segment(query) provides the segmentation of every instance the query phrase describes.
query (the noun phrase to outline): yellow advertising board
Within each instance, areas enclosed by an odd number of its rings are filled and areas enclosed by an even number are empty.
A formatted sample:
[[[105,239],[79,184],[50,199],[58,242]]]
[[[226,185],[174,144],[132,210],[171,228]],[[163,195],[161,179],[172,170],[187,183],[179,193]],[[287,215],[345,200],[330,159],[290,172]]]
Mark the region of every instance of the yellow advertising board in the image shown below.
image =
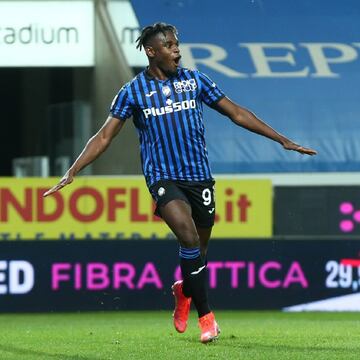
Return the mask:
[[[63,239],[101,239],[168,238],[173,236],[164,222],[153,214],[154,204],[143,179],[139,177],[130,178],[126,177],[105,178],[97,177],[78,177],[72,184],[44,199],[42,194],[60,180],[56,178],[0,178],[0,240]],[[216,179],[216,222],[211,237],[218,238],[267,237],[272,236],[272,186],[270,180],[255,180],[223,179]]]

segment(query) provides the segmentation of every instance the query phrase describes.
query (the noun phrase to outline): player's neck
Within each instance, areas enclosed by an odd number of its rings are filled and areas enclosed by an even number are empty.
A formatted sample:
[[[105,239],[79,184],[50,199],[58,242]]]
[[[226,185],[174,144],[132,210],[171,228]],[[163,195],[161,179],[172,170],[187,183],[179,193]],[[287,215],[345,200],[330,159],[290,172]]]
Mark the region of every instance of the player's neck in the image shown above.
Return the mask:
[[[147,68],[146,70],[149,75],[154,78],[161,81],[166,80],[172,76],[164,72],[158,67],[154,65],[150,64]]]

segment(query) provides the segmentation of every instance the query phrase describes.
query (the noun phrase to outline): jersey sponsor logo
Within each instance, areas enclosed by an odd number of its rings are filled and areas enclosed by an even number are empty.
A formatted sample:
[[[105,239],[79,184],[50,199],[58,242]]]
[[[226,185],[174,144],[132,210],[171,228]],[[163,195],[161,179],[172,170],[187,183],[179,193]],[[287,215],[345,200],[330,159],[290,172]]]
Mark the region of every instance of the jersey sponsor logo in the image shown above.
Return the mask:
[[[192,100],[186,100],[181,102],[177,102],[171,103],[168,105],[164,107],[157,108],[153,107],[145,109],[143,109],[143,113],[144,113],[146,119],[150,116],[158,116],[175,112],[180,112],[178,111],[192,109],[196,108],[196,102],[193,98]]]
[[[156,94],[156,91],[152,91],[148,94],[146,94],[146,97],[150,97],[155,94]]]
[[[193,91],[197,88],[197,85],[195,79],[190,79],[188,80],[184,80],[176,82],[173,82],[173,83],[176,93],[179,93]]]

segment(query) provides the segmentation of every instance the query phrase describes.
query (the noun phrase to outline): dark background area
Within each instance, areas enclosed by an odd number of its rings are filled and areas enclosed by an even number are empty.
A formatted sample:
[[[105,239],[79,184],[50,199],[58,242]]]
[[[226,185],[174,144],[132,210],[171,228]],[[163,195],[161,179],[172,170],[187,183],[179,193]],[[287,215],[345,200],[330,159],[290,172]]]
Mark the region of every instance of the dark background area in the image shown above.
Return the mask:
[[[0,92],[1,105],[0,112],[1,125],[0,138],[0,151],[1,157],[0,176],[12,176],[12,159],[19,157],[47,155],[47,141],[46,137],[47,123],[47,113],[49,105],[61,103],[71,102],[74,96],[73,91],[73,80],[74,68],[0,68],[0,77],[1,81]]]

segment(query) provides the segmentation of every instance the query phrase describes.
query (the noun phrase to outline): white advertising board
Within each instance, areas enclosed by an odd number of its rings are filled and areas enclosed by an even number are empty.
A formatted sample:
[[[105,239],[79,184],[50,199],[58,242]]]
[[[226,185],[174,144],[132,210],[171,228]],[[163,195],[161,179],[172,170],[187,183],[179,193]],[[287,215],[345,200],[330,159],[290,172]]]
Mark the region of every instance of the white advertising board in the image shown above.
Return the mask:
[[[0,1],[0,67],[17,67],[22,66],[26,67],[55,66],[94,66],[94,10],[92,1]]]

